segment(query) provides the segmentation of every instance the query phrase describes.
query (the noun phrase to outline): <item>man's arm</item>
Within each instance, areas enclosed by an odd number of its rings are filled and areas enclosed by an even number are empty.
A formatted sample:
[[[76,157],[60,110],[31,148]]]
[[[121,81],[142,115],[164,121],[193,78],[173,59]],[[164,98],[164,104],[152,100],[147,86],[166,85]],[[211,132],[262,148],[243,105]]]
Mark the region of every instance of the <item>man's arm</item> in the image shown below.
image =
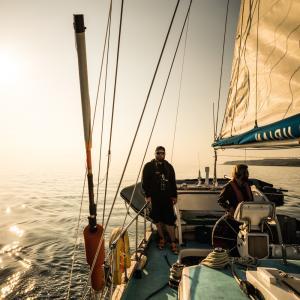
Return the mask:
[[[148,162],[144,167],[143,169],[142,176],[142,186],[143,192],[146,198],[152,197],[151,196],[151,166]]]
[[[175,172],[173,167],[170,163],[170,176],[169,180],[170,186],[170,192],[171,198],[174,204],[177,202],[177,188]]]

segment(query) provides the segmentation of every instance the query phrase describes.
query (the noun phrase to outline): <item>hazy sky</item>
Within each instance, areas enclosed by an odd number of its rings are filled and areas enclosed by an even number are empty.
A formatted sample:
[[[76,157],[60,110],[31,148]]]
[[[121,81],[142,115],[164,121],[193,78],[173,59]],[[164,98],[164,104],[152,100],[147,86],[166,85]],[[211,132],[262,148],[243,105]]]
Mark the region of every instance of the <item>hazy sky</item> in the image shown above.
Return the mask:
[[[85,157],[77,59],[73,26],[73,13],[84,13],[87,30],[86,38],[91,106],[94,110],[103,44],[108,12],[109,1],[84,1],[0,0],[0,29],[1,33],[0,54],[0,136],[2,143],[0,151],[2,173],[7,170],[13,170],[25,172],[32,169],[79,170],[84,169]],[[188,170],[194,174],[199,166],[212,165],[213,117],[212,110],[213,102],[217,102],[224,24],[227,0],[194,0],[190,14],[181,90],[173,163],[178,170]],[[176,2],[175,0],[125,0],[122,29],[112,145],[112,170],[117,172],[124,164],[150,84]],[[154,85],[129,166],[130,171],[139,166],[143,155],[171,60],[187,8],[189,1],[182,0],[175,21],[157,79]],[[181,44],[146,160],[152,158],[155,145],[164,145],[167,149],[167,159],[171,160],[171,155],[177,105],[179,94],[181,68],[183,60],[183,42]],[[112,19],[105,128],[103,148],[103,167],[106,163],[106,159],[114,77],[117,29],[119,20],[120,1],[114,1]],[[235,33],[239,8],[239,0],[231,0],[225,54],[223,90],[221,111],[223,111],[229,81]],[[99,132],[103,99],[103,86],[102,84],[93,145],[95,166],[99,150]]]

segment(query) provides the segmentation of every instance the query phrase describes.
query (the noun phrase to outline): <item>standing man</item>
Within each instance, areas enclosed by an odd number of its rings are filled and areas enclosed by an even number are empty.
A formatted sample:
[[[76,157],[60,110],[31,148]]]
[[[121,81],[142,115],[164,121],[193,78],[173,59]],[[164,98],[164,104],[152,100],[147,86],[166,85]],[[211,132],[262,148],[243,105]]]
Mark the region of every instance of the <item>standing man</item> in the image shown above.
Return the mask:
[[[157,230],[160,237],[158,247],[162,250],[165,245],[165,239],[163,231],[163,225],[165,225],[171,242],[171,250],[174,254],[178,254],[177,247],[175,241],[175,223],[176,217],[174,213],[173,206],[177,201],[177,189],[174,169],[172,165],[165,160],[165,148],[162,146],[157,146],[155,152],[155,159],[145,164],[142,177],[142,186],[145,196],[145,200],[147,203],[151,202],[151,209],[150,216],[157,227]]]

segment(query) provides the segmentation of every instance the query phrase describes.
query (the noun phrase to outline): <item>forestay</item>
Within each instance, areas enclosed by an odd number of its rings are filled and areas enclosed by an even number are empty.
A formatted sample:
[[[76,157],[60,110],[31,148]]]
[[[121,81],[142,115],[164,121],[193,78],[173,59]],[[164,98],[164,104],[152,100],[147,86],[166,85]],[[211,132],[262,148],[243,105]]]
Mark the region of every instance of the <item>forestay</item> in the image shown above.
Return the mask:
[[[300,44],[299,40],[300,32],[300,23],[299,18],[300,0],[289,0],[285,1],[271,0],[255,1],[243,0],[241,4],[239,22],[237,30],[231,79],[224,119],[218,139],[212,146],[217,147],[236,147],[243,145],[254,147],[267,146],[282,146],[294,144],[299,147],[300,129]]]

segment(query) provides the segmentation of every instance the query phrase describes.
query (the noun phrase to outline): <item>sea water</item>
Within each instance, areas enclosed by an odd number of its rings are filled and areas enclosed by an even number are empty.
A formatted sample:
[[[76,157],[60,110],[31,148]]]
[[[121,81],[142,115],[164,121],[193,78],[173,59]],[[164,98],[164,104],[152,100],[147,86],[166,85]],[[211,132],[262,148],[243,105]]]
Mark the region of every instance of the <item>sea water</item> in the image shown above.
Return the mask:
[[[66,299],[72,263],[74,261],[70,293],[71,299],[81,299],[87,280],[89,269],[85,261],[82,231],[87,224],[88,204],[86,192],[82,198],[84,179],[84,174],[58,173],[57,174],[37,173],[32,174],[24,173],[5,177],[0,184],[0,299]],[[288,190],[285,194],[285,204],[276,210],[281,213],[300,218],[300,176],[299,168],[293,167],[274,167],[250,166],[250,176],[272,183],[276,186]],[[119,177],[108,180],[108,185],[106,209],[104,220],[106,222],[113,199],[117,196],[116,201],[107,230],[106,239],[106,248],[111,229],[117,226],[122,226],[126,212],[126,207],[124,202],[116,192]],[[98,191],[98,223],[102,222],[104,190],[102,183]],[[230,175],[231,166],[220,166],[218,176]],[[130,229],[130,240],[131,248],[135,248],[135,225]],[[123,181],[122,186],[133,184],[136,180],[133,178]],[[139,236],[142,237],[143,220],[139,219]],[[126,223],[130,221],[134,214],[132,211]],[[73,258],[75,240],[77,245],[73,261]],[[97,198],[97,186],[95,186],[95,198]],[[184,178],[188,178],[185,173]]]

